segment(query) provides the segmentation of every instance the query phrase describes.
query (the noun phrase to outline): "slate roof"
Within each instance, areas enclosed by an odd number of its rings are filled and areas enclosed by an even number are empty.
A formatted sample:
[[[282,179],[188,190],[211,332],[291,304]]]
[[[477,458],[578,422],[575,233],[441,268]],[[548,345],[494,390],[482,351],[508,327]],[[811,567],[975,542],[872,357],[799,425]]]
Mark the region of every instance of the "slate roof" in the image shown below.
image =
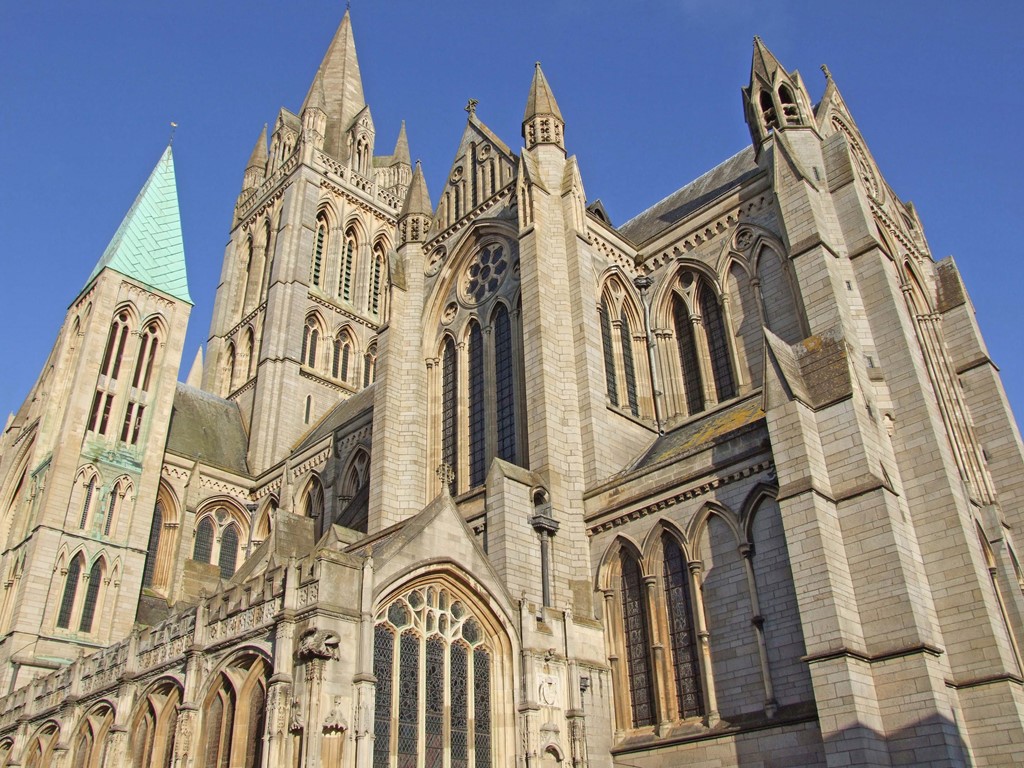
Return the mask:
[[[684,456],[706,448],[733,433],[763,419],[765,415],[760,397],[751,397],[725,409],[680,426],[657,438],[650,448],[626,470],[626,474]]]
[[[705,205],[758,174],[760,170],[755,161],[754,147],[749,146],[743,150],[669,196],[623,224],[618,231],[636,245],[642,244]]]
[[[373,404],[375,385],[372,384],[346,399],[341,401],[325,414],[306,434],[294,448],[294,452],[299,452],[311,446],[343,425],[358,415],[371,408]]]
[[[166,447],[167,451],[186,458],[199,459],[204,463],[240,474],[248,474],[247,455],[248,438],[236,403],[179,382],[176,389]]]
[[[155,289],[192,304],[188,289],[172,149],[168,146],[136,198],[85,284],[87,285],[106,267]]]

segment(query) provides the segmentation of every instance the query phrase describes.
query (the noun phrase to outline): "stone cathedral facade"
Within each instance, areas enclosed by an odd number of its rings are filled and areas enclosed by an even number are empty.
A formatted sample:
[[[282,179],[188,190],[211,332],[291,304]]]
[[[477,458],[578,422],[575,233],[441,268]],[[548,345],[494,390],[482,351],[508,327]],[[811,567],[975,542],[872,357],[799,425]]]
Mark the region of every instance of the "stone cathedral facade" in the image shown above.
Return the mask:
[[[433,201],[401,129],[392,154],[381,152],[346,14],[297,112],[283,108],[253,149],[237,199],[206,351],[178,383],[189,299],[171,149],[167,149],[79,295],[75,297],[39,381],[0,437],[0,766],[232,768],[506,768],[707,765],[1012,766],[1024,750],[1024,583],[1015,535],[1024,525],[1024,449],[954,260],[934,261],[915,210],[888,187],[827,69],[823,97],[813,106],[806,84],[755,39],[750,80],[742,95],[752,145],[626,223],[613,225],[599,202],[588,203],[567,124],[539,64],[533,72],[517,151],[486,127],[472,107],[446,182]]]

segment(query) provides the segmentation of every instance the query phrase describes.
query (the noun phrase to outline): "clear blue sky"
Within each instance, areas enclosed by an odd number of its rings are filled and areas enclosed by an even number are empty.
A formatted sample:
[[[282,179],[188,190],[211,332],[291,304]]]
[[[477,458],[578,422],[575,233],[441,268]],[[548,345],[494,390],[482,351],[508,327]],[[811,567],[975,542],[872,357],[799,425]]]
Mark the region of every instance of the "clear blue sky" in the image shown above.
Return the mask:
[[[565,116],[567,148],[578,156],[589,199],[601,198],[614,223],[621,223],[748,144],[739,93],[749,77],[752,36],[759,34],[788,69],[799,69],[816,101],[824,90],[819,65],[827,62],[890,186],[918,206],[935,258],[955,255],[977,309],[978,317],[1016,412],[1024,416],[1024,364],[1019,320],[1024,278],[1021,249],[1021,148],[1024,3],[1010,2],[978,4],[907,2],[773,2],[692,0],[472,2],[468,0],[352,0],[353,23],[366,95],[377,127],[377,154],[391,153],[401,119],[406,119],[413,158],[421,158],[435,202],[463,129],[467,98],[479,99],[478,116],[514,149],[521,146],[520,123],[535,60],[540,60]],[[216,285],[245,163],[264,122],[272,123],[281,105],[297,110],[345,8],[340,0],[248,0],[241,2],[178,0],[63,2],[37,1],[0,4],[0,258],[4,267],[0,309],[0,412],[15,410],[41,369],[65,313],[166,144],[170,120],[178,121],[175,154],[193,310],[183,369],[206,338]]]

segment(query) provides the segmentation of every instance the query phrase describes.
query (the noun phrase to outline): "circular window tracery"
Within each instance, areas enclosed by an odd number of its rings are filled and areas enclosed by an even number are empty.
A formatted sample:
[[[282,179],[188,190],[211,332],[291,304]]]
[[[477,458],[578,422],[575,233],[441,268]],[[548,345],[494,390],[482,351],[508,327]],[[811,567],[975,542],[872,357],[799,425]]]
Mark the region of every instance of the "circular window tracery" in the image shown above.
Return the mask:
[[[478,258],[466,269],[461,282],[461,291],[463,300],[472,305],[479,304],[498,290],[510,270],[508,249],[500,244],[492,244],[482,248]]]

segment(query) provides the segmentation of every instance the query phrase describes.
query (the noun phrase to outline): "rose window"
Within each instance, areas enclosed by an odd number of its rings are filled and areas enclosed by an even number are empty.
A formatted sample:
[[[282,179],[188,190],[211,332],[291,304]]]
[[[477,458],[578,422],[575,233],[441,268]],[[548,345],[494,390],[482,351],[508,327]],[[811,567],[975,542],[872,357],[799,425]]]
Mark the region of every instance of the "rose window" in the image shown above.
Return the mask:
[[[482,249],[478,260],[469,266],[463,278],[462,285],[462,291],[464,300],[472,304],[478,304],[496,291],[509,271],[510,267],[506,250],[502,245],[491,245]]]

